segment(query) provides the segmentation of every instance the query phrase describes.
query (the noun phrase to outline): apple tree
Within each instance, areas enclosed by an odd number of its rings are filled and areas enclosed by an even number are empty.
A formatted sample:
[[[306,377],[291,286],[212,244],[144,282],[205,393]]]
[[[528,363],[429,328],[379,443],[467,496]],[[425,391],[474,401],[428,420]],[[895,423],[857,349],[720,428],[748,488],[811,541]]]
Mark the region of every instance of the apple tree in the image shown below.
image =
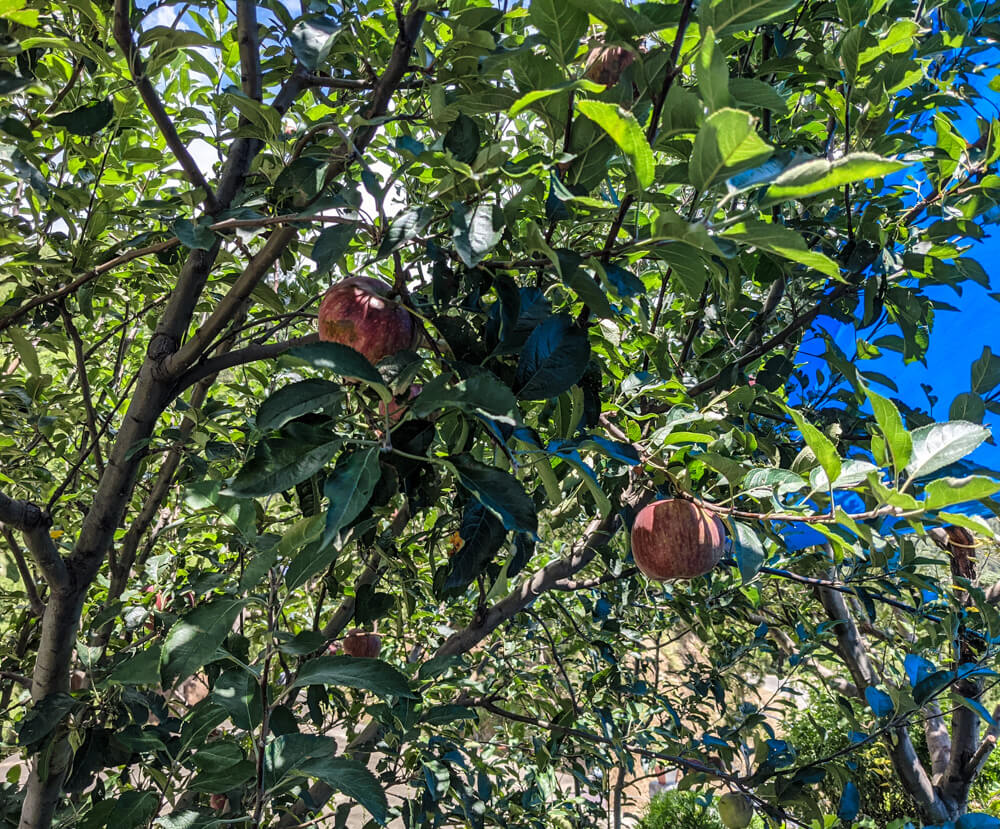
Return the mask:
[[[2,819],[9,826],[149,827],[347,825],[452,826],[622,826],[638,782],[669,768],[742,820],[750,808],[771,825],[848,824],[865,814],[855,779],[858,753],[879,747],[922,825],[997,826],[969,797],[1000,733],[994,709],[1000,592],[987,553],[997,476],[970,461],[999,405],[1000,357],[985,348],[956,399],[922,409],[871,361],[889,354],[909,366],[937,347],[933,320],[966,285],[989,281],[972,248],[998,216],[1000,123],[994,116],[1000,5],[943,0],[717,0],[633,3],[616,0],[359,0],[355,2],[15,0],[0,4],[0,258],[0,435]],[[712,529],[703,564],[677,581],[651,581],[635,567],[628,537],[637,513],[658,500]],[[763,676],[836,699],[851,725],[847,747],[807,759],[786,736],[787,695],[763,693]],[[699,527],[656,521],[643,549],[689,551]]]

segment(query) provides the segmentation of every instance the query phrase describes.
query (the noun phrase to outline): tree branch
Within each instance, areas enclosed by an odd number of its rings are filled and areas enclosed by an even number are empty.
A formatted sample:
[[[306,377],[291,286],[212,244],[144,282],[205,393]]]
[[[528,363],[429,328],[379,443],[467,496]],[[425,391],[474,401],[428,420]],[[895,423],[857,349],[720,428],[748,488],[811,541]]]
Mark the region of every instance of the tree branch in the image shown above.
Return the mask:
[[[144,63],[133,39],[129,16],[129,0],[114,0],[114,36],[126,59],[132,79],[160,132],[191,183],[205,192],[204,204],[209,213],[216,215],[222,208],[213,190],[185,146],[146,73]]]
[[[512,618],[541,595],[553,589],[589,564],[598,550],[607,545],[620,527],[620,518],[618,512],[612,511],[605,517],[592,520],[585,531],[583,539],[575,545],[567,556],[554,560],[538,571],[508,595],[488,609],[485,614],[464,629],[457,631],[436,650],[434,659],[466,652],[481,641],[502,623]],[[631,489],[623,495],[622,502],[635,507],[652,499],[652,495]]]
[[[56,547],[49,532],[52,523],[49,514],[36,505],[28,501],[11,499],[0,491],[0,522],[20,531],[24,536],[26,544],[42,574],[52,590],[62,589],[67,584],[67,572],[65,564]]]
[[[795,318],[779,332],[765,342],[741,355],[730,367],[690,387],[687,391],[689,396],[694,397],[711,389],[734,368],[740,370],[787,341],[792,335],[805,328],[833,302],[847,295],[850,291],[855,290],[855,286],[840,285],[827,295],[819,300],[811,309]]]
[[[56,301],[74,292],[87,283],[98,276],[118,266],[150,254],[165,251],[177,247],[180,243],[178,239],[173,238],[158,243],[124,253],[78,276],[65,286],[49,293],[33,298],[6,316],[0,319],[0,331],[4,330],[38,306]]]
[[[951,720],[951,750],[948,765],[944,772],[940,788],[944,798],[952,803],[966,803],[973,779],[969,774],[980,748],[980,718],[977,712],[961,704],[955,707]],[[955,526],[945,526],[944,531],[953,583],[972,582],[975,578],[975,564],[971,554],[974,549],[974,538],[968,530]],[[979,679],[966,677],[958,680],[952,687],[953,692],[966,699],[978,700],[982,693],[982,684]],[[976,662],[976,655],[966,636],[959,629],[955,662],[959,664]],[[959,601],[966,607],[971,606],[972,600],[966,591],[958,591]]]
[[[81,527],[74,550],[64,564],[67,575],[65,589],[52,589],[42,626],[42,633],[32,679],[32,693],[35,700],[68,690],[69,670],[84,599],[112,542],[133,493],[140,465],[146,454],[145,444],[153,433],[159,417],[176,394],[172,378],[162,372],[162,363],[177,350],[192,322],[195,309],[222,244],[218,239],[209,250],[190,250],[181,269],[167,305],[150,340],[145,359],[136,377],[135,389]],[[21,816],[22,827],[45,827],[51,822],[72,757],[69,741],[63,736],[54,742],[47,760],[35,759],[31,764]],[[225,209],[243,186],[251,161],[262,145],[252,139],[237,139],[223,171],[217,196],[211,201],[216,209]],[[128,0],[115,0],[115,35],[120,39],[132,68],[139,54],[132,40],[128,19]],[[301,90],[302,72],[297,71],[281,89],[273,105],[279,112],[287,109]],[[140,86],[150,82],[142,75],[136,79]],[[0,516],[8,504],[0,502]],[[160,105],[154,93],[150,100]]]
[[[100,435],[98,430],[97,419],[93,404],[90,385],[82,340],[78,331],[67,308],[64,303],[60,309],[63,322],[72,343],[74,351],[87,424],[91,435],[94,458],[99,474],[103,472],[104,464],[100,447]]]
[[[38,618],[44,614],[45,604],[41,599],[33,575],[15,536],[7,526],[0,525],[0,531],[10,547],[14,557],[16,566],[23,582],[31,610]]]
[[[938,785],[947,767],[951,753],[951,741],[945,721],[939,704],[936,700],[923,707],[928,716],[924,720],[925,739],[931,763],[931,773],[934,784]]]
[[[240,57],[242,90],[247,97],[258,102],[262,100],[262,81],[258,37],[258,26],[256,8],[256,0],[237,0],[237,37]]]
[[[670,56],[664,70],[665,74],[659,95],[654,98],[652,111],[646,133],[647,140],[652,146],[658,129],[663,107],[672,85],[679,72],[678,61],[693,7],[693,0],[685,0]],[[605,241],[601,255],[601,261],[607,264],[625,218],[635,199],[634,194],[628,194],[622,201]]]
[[[966,772],[971,781],[976,779],[995,748],[1000,734],[1000,704],[992,711],[993,723],[987,730],[976,752],[970,760]]]
[[[176,378],[196,361],[231,321],[236,310],[250,295],[297,234],[297,230],[292,227],[282,227],[272,233],[261,250],[252,258],[234,284],[193,336],[172,354],[165,358],[161,369],[165,377]]]
[[[905,726],[896,726],[886,733],[885,743],[896,773],[908,792],[914,799],[923,817],[933,821],[939,820],[946,812],[930,778],[917,755],[908,731]],[[868,655],[867,647],[857,628],[843,595],[839,592],[826,587],[816,587],[816,593],[829,619],[837,623],[834,628],[839,646],[839,652],[860,691],[876,685],[878,680]]]

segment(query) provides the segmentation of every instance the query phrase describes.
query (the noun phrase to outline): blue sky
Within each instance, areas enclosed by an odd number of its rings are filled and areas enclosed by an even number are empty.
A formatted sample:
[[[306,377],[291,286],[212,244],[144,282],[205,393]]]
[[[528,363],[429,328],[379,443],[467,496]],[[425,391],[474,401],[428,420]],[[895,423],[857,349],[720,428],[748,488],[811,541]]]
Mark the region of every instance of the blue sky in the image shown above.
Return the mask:
[[[936,311],[929,350],[923,363],[904,364],[901,355],[886,351],[878,359],[864,361],[859,368],[888,374],[898,386],[898,392],[875,386],[876,391],[928,412],[938,421],[947,420],[949,407],[956,395],[970,390],[970,365],[982,355],[984,346],[989,346],[995,354],[1000,354],[1000,303],[988,294],[1000,291],[1000,225],[994,224],[985,227],[986,239],[975,243],[966,255],[977,259],[990,278],[990,289],[969,282],[962,286],[962,294],[943,286],[927,290],[930,297],[956,307],[958,311]],[[814,339],[803,344],[804,353],[819,354],[825,349],[817,333],[824,329],[848,355],[855,353],[855,328],[823,316],[813,326]],[[976,462],[1000,471],[1000,416],[987,412],[984,422],[996,434],[996,442],[982,446],[972,457]],[[982,117],[996,119],[1000,114],[1000,97],[988,90],[989,75],[968,79],[995,103],[992,111],[979,113]],[[973,111],[966,111],[954,124],[968,141],[975,141],[980,135]],[[938,400],[932,409],[921,383],[929,386]],[[934,145],[934,132],[928,129],[925,139],[927,144]],[[999,56],[991,53],[989,64],[995,65]]]

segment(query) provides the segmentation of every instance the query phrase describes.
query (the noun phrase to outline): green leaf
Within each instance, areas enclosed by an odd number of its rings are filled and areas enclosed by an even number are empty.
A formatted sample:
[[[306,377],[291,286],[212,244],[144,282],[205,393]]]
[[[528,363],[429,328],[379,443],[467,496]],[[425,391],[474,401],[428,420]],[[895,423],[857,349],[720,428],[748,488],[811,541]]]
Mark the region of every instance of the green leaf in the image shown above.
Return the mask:
[[[275,392],[262,403],[257,413],[256,422],[257,428],[262,431],[268,431],[280,428],[288,422],[304,414],[322,410],[330,411],[337,406],[345,395],[340,385],[322,379],[306,379],[283,387]]]
[[[46,696],[34,703],[27,711],[16,727],[19,745],[31,745],[39,741],[51,733],[67,714],[78,702],[69,694],[57,692]]]
[[[502,522],[478,500],[470,500],[465,507],[459,532],[463,544],[449,560],[447,575],[444,582],[444,591],[459,594],[478,577],[492,560],[507,538],[507,532]]]
[[[514,476],[498,468],[481,463],[467,454],[451,456],[449,460],[455,470],[462,485],[467,489],[485,506],[500,518],[508,530],[524,532],[536,537],[538,525],[537,514],[533,503],[521,484]]]
[[[336,38],[342,28],[337,22],[325,17],[315,17],[299,21],[288,35],[295,56],[307,69],[316,70],[326,62]]]
[[[616,105],[590,99],[577,101],[577,109],[584,115],[596,123],[612,138],[622,151],[631,159],[636,178],[641,188],[647,188],[652,184],[655,174],[655,164],[650,146],[641,127],[632,113]]]
[[[130,790],[122,793],[114,803],[113,820],[109,820],[109,824],[118,829],[137,829],[148,826],[156,814],[160,801],[159,795],[152,791],[140,791]]]
[[[481,139],[480,131],[476,121],[464,114],[460,114],[447,131],[443,139],[443,147],[448,151],[459,161],[466,164],[472,164],[478,155]]]
[[[374,776],[367,768],[357,761],[335,756],[337,745],[332,738],[320,735],[293,733],[278,736],[267,745],[264,754],[264,780],[266,788],[270,790],[287,780],[305,776],[322,780],[335,789],[354,799],[370,812],[378,824],[385,825],[388,814],[388,807],[382,787]]]
[[[512,118],[536,102],[558,94],[567,94],[571,91],[582,89],[589,92],[599,93],[604,91],[605,86],[584,78],[580,78],[548,88],[529,91],[516,100],[507,112],[508,117]]]
[[[264,787],[271,790],[287,779],[306,776],[299,767],[313,758],[330,757],[335,755],[337,747],[336,741],[331,737],[312,734],[291,733],[278,736],[267,745],[264,752]]]
[[[787,111],[787,104],[785,100],[772,85],[753,78],[734,78],[729,80],[729,91],[736,103],[749,107],[758,107],[782,114]]]
[[[342,224],[334,224],[323,229],[318,235],[309,256],[316,264],[316,274],[322,274],[329,272],[333,267],[345,254],[355,234],[356,226],[352,222]]]
[[[769,203],[795,198],[804,198],[867,179],[880,178],[907,167],[909,163],[890,160],[871,153],[854,153],[831,162],[824,159],[817,159],[792,166],[775,179],[768,189],[765,201]]]
[[[581,257],[573,251],[566,249],[561,249],[556,253],[560,265],[559,270],[565,283],[587,307],[595,315],[603,319],[611,319],[615,315],[612,307],[603,288],[588,271],[581,267]]]
[[[258,456],[246,464],[220,494],[240,498],[259,498],[286,491],[301,481],[306,479],[324,467],[334,455],[341,445],[342,439],[338,437],[319,444],[305,444],[293,438],[280,437],[263,442],[267,452],[258,452]]]
[[[949,411],[949,420],[963,420],[981,424],[985,416],[986,408],[985,402],[979,395],[972,392],[966,392],[956,396],[952,402]]]
[[[866,388],[867,395],[872,406],[876,421],[889,449],[897,475],[909,462],[912,450],[912,437],[903,424],[902,418],[896,406],[889,400]]]
[[[729,85],[729,75],[725,53],[716,45],[714,31],[709,27],[704,33],[702,43],[696,62],[696,71],[699,92],[709,111],[713,112],[731,105],[731,100]]]
[[[995,726],[995,721],[993,716],[985,706],[976,699],[964,696],[961,694],[956,693],[951,696],[956,702],[968,708],[974,712],[989,726]],[[995,817],[989,816],[987,820],[981,823],[976,822],[964,825],[961,821],[956,825],[962,829],[975,829],[976,826],[980,826],[986,829],[991,825],[995,827]]]
[[[25,334],[20,328],[12,327],[7,329],[7,335],[10,339],[23,365],[33,377],[39,377],[41,373],[40,365],[36,350],[34,346]]]
[[[37,27],[39,13],[37,9],[26,9],[26,0],[3,0],[0,4],[0,17],[15,23],[30,27]]]
[[[548,40],[556,57],[564,64],[569,63],[575,56],[579,46],[580,38],[585,34],[588,23],[587,13],[562,0],[532,0],[528,13],[528,22],[533,26]]]
[[[171,230],[184,246],[190,249],[209,250],[214,246],[218,238],[214,232],[202,221],[196,222],[189,219],[179,219],[172,225]]]
[[[375,259],[381,259],[398,250],[421,233],[433,217],[433,209],[427,206],[422,206],[404,212],[394,219],[383,237]]]
[[[161,657],[161,674],[165,686],[187,678],[208,662],[213,660],[218,649],[231,631],[232,625],[244,606],[244,601],[236,599],[218,599],[200,605],[179,619],[168,632],[164,640]]]
[[[305,662],[292,683],[292,687],[303,687],[315,684],[348,687],[366,691],[384,697],[418,698],[417,694],[411,690],[408,678],[396,668],[378,659],[354,657],[346,655],[324,655]]]
[[[214,702],[224,708],[235,726],[247,732],[254,730],[262,722],[263,708],[259,677],[240,667],[226,669],[218,678],[212,688],[211,696]]]
[[[840,59],[848,82],[852,84],[855,82],[859,64],[859,53],[862,39],[867,40],[869,36],[862,27],[854,27],[847,30],[840,44]]]
[[[293,348],[288,352],[288,356],[301,360],[315,368],[331,371],[366,383],[373,387],[385,401],[391,399],[391,395],[378,371],[362,354],[347,346],[331,342],[315,342]]]
[[[765,554],[762,543],[753,529],[745,524],[733,521],[731,526],[734,533],[733,544],[733,551],[740,573],[742,582],[746,584],[758,573],[765,559]]]
[[[986,519],[975,515],[966,515],[958,513],[939,512],[937,516],[938,520],[944,524],[950,524],[968,529],[977,535],[985,538],[992,539],[996,537],[995,532]]]
[[[210,47],[217,46],[217,42],[194,30],[185,28],[177,28],[170,26],[155,26],[143,30],[138,39],[138,45],[143,49],[151,47],[156,49],[159,53],[186,48],[197,47]]]
[[[472,414],[482,414],[495,420],[513,425],[519,421],[519,412],[513,393],[494,374],[483,371],[450,387],[446,386],[448,377],[442,374],[429,384],[425,385],[411,405],[412,413],[419,418],[425,418],[433,412],[443,408],[453,408]]]
[[[160,678],[159,668],[161,657],[161,647],[157,643],[147,648],[132,654],[125,660],[119,663],[107,678],[108,683],[123,685],[146,686],[158,685]]]
[[[456,202],[451,217],[452,235],[456,251],[466,267],[472,268],[481,262],[500,240],[504,225],[503,212],[493,204],[479,201],[470,208]]]
[[[695,139],[689,164],[689,177],[692,185],[702,192],[719,179],[728,177],[738,170],[758,164],[773,152],[773,147],[759,137],[754,128],[754,120],[750,114],[740,110],[725,108],[710,115],[701,126]]]
[[[557,396],[575,385],[582,378],[590,359],[590,344],[587,335],[576,326],[568,315],[560,314],[547,319],[533,330],[522,350],[515,375],[515,387],[519,398],[525,400],[549,399]]]
[[[971,391],[982,394],[990,392],[1000,384],[1000,356],[994,355],[989,346],[984,346],[982,354],[971,366]]]
[[[6,71],[0,71],[0,95],[9,95],[22,89],[35,81],[32,77],[22,77]]]
[[[754,220],[747,220],[735,224],[725,230],[723,236],[746,245],[770,252],[780,257],[817,271],[832,279],[843,281],[839,266],[836,262],[820,252],[809,250],[802,236],[794,230],[777,224]]]
[[[825,473],[828,481],[836,481],[840,476],[842,463],[836,448],[829,438],[814,426],[806,421],[800,413],[792,409],[786,408],[787,412],[791,415],[807,446],[812,450]]]
[[[951,421],[943,423],[932,423],[912,431],[912,440],[913,446],[911,459],[905,471],[910,480],[926,476],[970,454],[982,443],[990,437],[990,431],[981,425],[962,421]]]
[[[699,12],[702,28],[711,28],[715,30],[717,37],[739,31],[746,31],[778,17],[793,8],[799,5],[798,0],[716,0],[716,2],[707,2],[700,5]]]
[[[370,499],[380,475],[379,452],[377,446],[357,451],[341,459],[324,485],[324,495],[329,501],[322,547],[331,542],[341,530],[357,517]]]
[[[281,537],[276,546],[276,553],[282,557],[288,557],[306,545],[317,539],[321,536],[325,521],[323,515],[318,514],[301,518],[292,524]]]
[[[925,504],[926,508],[932,510],[970,501],[980,501],[991,496],[1000,490],[1000,483],[982,476],[969,476],[961,478],[946,477],[932,481],[925,488],[926,499]]]
[[[310,777],[322,780],[335,790],[340,792],[355,800],[369,812],[377,823],[383,826],[388,822],[388,805],[382,785],[372,772],[359,762],[348,758],[325,756],[320,755],[300,762],[298,769]]]
[[[190,791],[205,793],[212,793],[225,792],[240,786],[249,781],[254,775],[256,768],[255,763],[244,759],[224,766],[200,772],[188,785]]]
[[[79,107],[71,111],[60,113],[49,118],[49,125],[57,127],[62,127],[72,134],[80,136],[89,136],[98,132],[110,123],[114,116],[114,106],[111,98]]]
[[[34,141],[34,135],[25,123],[12,116],[5,116],[0,122],[0,128],[9,135],[23,141]]]
[[[285,588],[290,592],[297,589],[308,581],[313,576],[327,569],[336,560],[341,548],[335,543],[323,543],[323,538],[318,538],[297,551],[284,573]],[[317,516],[317,518],[323,518],[322,514]]]

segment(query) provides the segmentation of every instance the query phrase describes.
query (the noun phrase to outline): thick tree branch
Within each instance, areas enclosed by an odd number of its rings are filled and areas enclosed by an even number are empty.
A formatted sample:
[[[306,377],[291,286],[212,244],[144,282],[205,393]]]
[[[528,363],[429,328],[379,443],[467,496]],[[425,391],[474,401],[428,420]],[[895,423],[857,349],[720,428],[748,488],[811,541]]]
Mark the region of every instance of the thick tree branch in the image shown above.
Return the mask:
[[[994,708],[992,713],[993,723],[987,730],[976,752],[970,760],[966,772],[967,776],[974,781],[979,775],[996,746],[1000,733],[1000,704]]]
[[[503,599],[489,608],[484,615],[465,628],[456,632],[436,650],[434,659],[466,652],[480,642],[501,624],[513,617],[543,594],[563,583],[590,563],[597,551],[608,544],[620,526],[620,516],[613,511],[603,518],[596,518],[588,525],[580,542],[575,545],[567,556],[554,560],[538,571]],[[652,497],[635,490],[629,490],[623,497],[623,503],[636,506]]]
[[[190,250],[148,348],[146,358],[136,377],[136,386],[94,494],[92,505],[85,515],[74,550],[65,563],[66,577],[65,589],[53,589],[43,619],[41,640],[33,674],[32,693],[35,700],[67,690],[72,654],[86,592],[109,549],[133,493],[138,472],[146,453],[144,448],[161,414],[176,395],[172,378],[163,374],[162,363],[177,350],[192,322],[194,311],[222,243],[217,240],[210,250]],[[38,829],[50,825],[73,753],[65,737],[55,742],[46,763],[37,758],[31,765],[21,817],[21,829]],[[237,139],[239,153],[231,154],[221,176],[219,194],[211,201],[216,209],[225,209],[242,187],[251,162],[261,143]],[[128,23],[128,0],[116,0],[115,29],[130,62],[138,56]],[[287,108],[302,89],[300,72],[296,72],[275,99],[274,108]],[[6,505],[0,502],[0,515]]]
[[[199,358],[231,321],[236,311],[247,299],[298,233],[294,227],[282,227],[272,233],[261,250],[252,258],[234,284],[193,336],[176,351],[165,359],[162,368],[165,377],[177,378]]]
[[[318,335],[312,334],[279,342],[254,345],[211,358],[195,366],[179,380],[179,389],[183,389],[207,376],[213,376],[226,369],[261,360],[270,360],[296,347],[318,341]]]
[[[948,765],[944,772],[940,788],[944,798],[953,804],[965,804],[973,779],[968,773],[980,748],[980,718],[977,712],[963,705],[954,709],[951,720],[951,750]],[[968,530],[955,526],[945,526],[944,531],[953,583],[972,582],[975,578],[975,562],[972,555],[975,548],[975,539]],[[978,700],[982,693],[982,684],[979,679],[966,677],[957,681],[952,687],[953,692],[967,699]],[[956,664],[976,662],[976,653],[967,637],[960,632],[957,644]],[[966,591],[958,591],[958,598],[966,607],[971,606],[972,600]]]
[[[67,573],[64,562],[50,535],[51,519],[49,514],[36,505],[28,501],[11,499],[0,491],[0,522],[20,531],[24,536],[26,544],[42,574],[52,590],[61,589],[66,585]]]
[[[240,57],[242,90],[247,97],[259,102],[262,98],[262,78],[260,62],[256,0],[237,0],[237,37]]]
[[[931,773],[934,784],[938,785],[947,767],[951,753],[951,741],[946,723],[939,704],[936,700],[923,707],[927,715],[924,722],[925,739],[931,763]]]
[[[619,513],[612,512],[608,516],[591,521],[584,533],[584,537],[572,549],[568,555],[553,561],[538,571],[469,626],[453,634],[433,653],[432,660],[466,652],[479,643],[503,622],[512,618],[541,595],[568,579],[588,564],[599,549],[609,543],[620,525]],[[350,744],[349,749],[362,757],[370,753],[377,739],[378,729],[376,722],[372,720]],[[301,799],[278,823],[279,829],[288,829],[299,824],[307,808]],[[320,781],[309,788],[309,800],[311,804],[324,804],[334,792],[328,785]],[[622,502],[637,507],[652,498],[650,494],[630,489],[622,497]]]
[[[150,79],[146,74],[144,62],[133,39],[129,16],[129,0],[114,0],[114,36],[126,59],[132,79],[161,134],[191,183],[205,192],[204,204],[209,213],[216,214],[222,208],[211,187],[188,150],[167,113]]]

